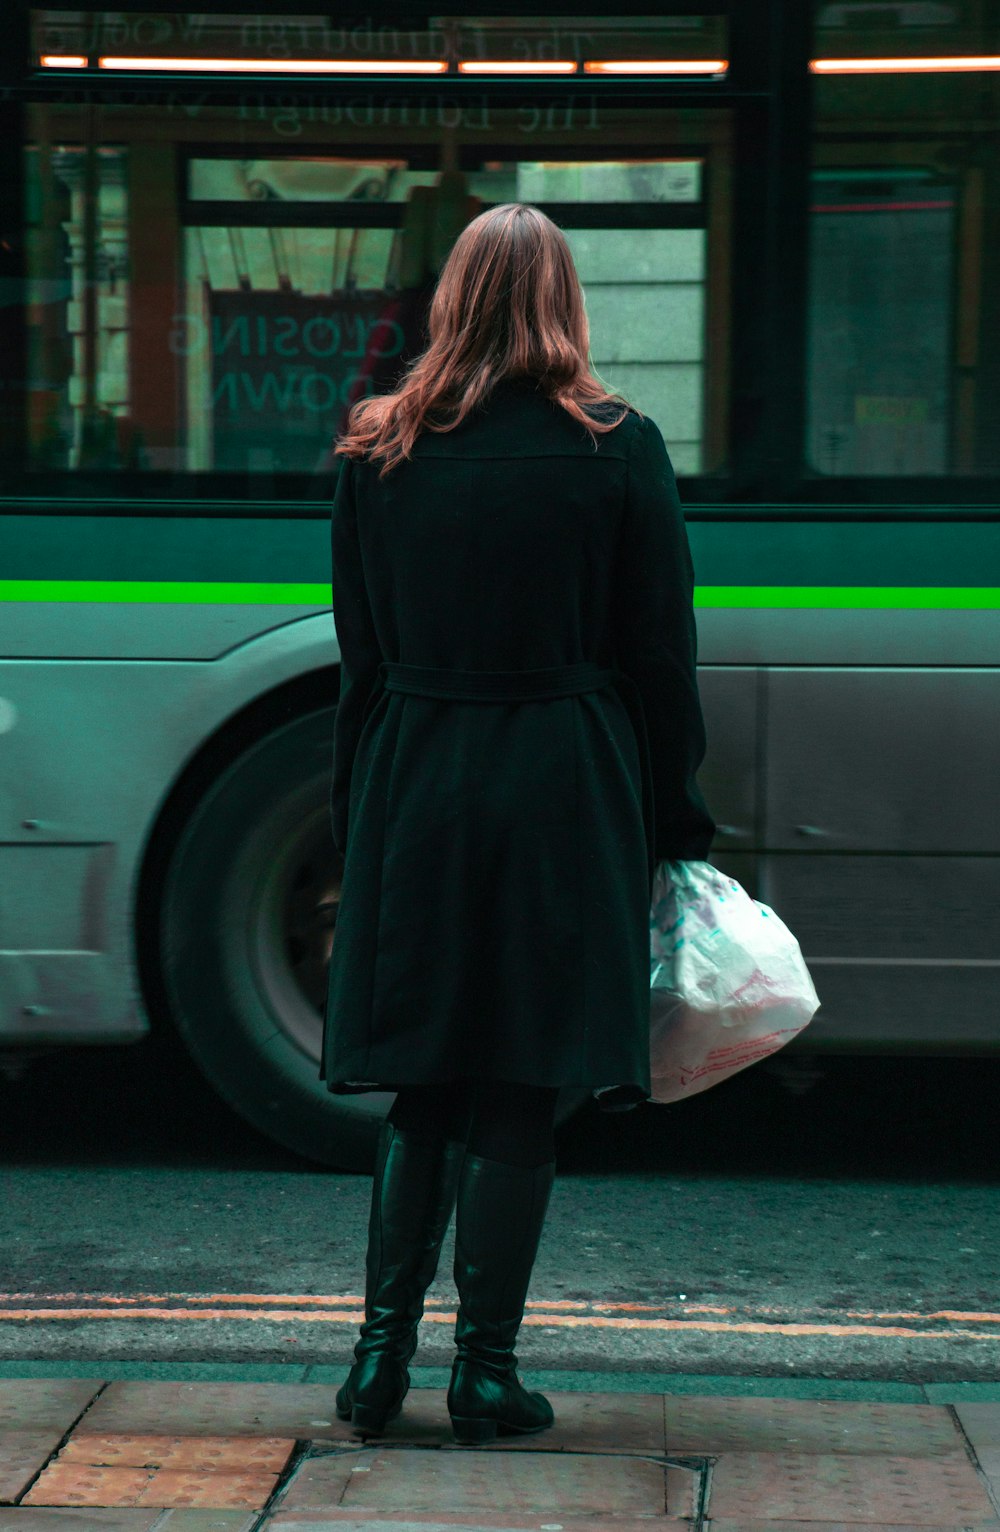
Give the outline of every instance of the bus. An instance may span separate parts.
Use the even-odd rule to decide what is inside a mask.
[[[321,1164],[366,1168],[390,1095],[331,1096],[317,1075],[327,972],[343,869],[330,835],[329,794],[339,655],[330,588],[329,516],[338,465],[330,449],[353,399],[390,388],[424,341],[428,299],[450,243],[479,210],[515,199],[541,207],[566,233],[585,289],[595,371],[660,424],[676,471],[695,564],[700,684],[710,745],[699,779],[718,826],[711,858],[795,931],[823,1002],[810,1028],[781,1055],[789,1070],[831,1053],[989,1054],[1000,1050],[1000,619],[1000,40],[989,0],[637,0],[610,16],[584,0],[540,13],[507,0],[441,13],[405,1],[322,13],[217,0],[197,14],[149,0],[50,8],[16,1],[5,10],[0,231],[0,1060],[10,1074],[46,1050],[177,1035],[221,1096],[267,1136]]]

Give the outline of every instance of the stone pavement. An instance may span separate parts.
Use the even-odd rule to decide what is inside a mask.
[[[971,1403],[957,1384],[954,1403],[921,1403],[823,1397],[821,1383],[810,1398],[690,1392],[629,1391],[598,1392],[546,1387],[557,1415],[554,1428],[535,1437],[507,1438],[484,1448],[461,1448],[451,1438],[443,1388],[415,1386],[383,1439],[361,1442],[334,1415],[335,1382],[220,1382],[103,1378],[99,1366],[91,1376],[0,1376],[0,1532],[352,1532],[463,1532],[463,1528],[526,1532],[648,1532],[657,1525],[726,1532],[960,1532],[1000,1532],[1000,1398]]]

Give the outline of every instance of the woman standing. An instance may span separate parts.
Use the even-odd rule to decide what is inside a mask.
[[[560,1087],[590,1088],[604,1109],[626,1109],[649,1096],[649,908],[654,865],[660,858],[706,858],[715,828],[694,779],[706,745],[697,685],[692,562],[671,464],[659,429],[591,375],[584,299],[565,237],[537,208],[511,203],[480,214],[460,234],[442,270],[429,315],[429,344],[393,393],[357,403],[336,451],[344,458],[332,512],[333,606],[342,659],[331,802],[334,841],[345,859],[337,932],[331,959],[321,1075],[332,1092],[397,1091],[378,1143],[367,1251],[366,1317],[337,1413],[373,1435],[401,1410],[420,1317],[453,1207],[456,1212],[457,1349],[447,1401],[457,1441],[471,1443],[552,1425],[549,1401],[519,1384],[514,1348],[554,1177],[553,1122]]]

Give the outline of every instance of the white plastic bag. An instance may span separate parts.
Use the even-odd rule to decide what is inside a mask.
[[[650,1029],[651,1101],[665,1104],[698,1093],[780,1049],[806,1027],[821,1004],[796,939],[774,911],[749,897],[740,884],[705,861],[662,861],[655,868],[650,917],[651,1007]]]

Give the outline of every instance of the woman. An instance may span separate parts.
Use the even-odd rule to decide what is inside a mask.
[[[379,1140],[369,1227],[365,1318],[337,1413],[373,1435],[400,1412],[424,1302],[453,1206],[456,1212],[457,1350],[447,1400],[457,1441],[470,1444],[552,1425],[551,1405],[519,1384],[514,1348],[555,1172],[552,1129],[559,1087],[590,1088],[604,1108],[626,1109],[649,1096],[649,903],[656,860],[706,857],[715,828],[694,780],[706,743],[697,687],[692,563],[671,465],[659,429],[591,376],[584,299],[565,237],[537,208],[511,203],[480,214],[460,234],[442,270],[429,315],[429,344],[393,393],[355,404],[337,451],[344,459],[332,513],[333,606],[342,659],[331,800],[334,839],[345,860],[320,1071],[331,1092],[397,1091]]]

